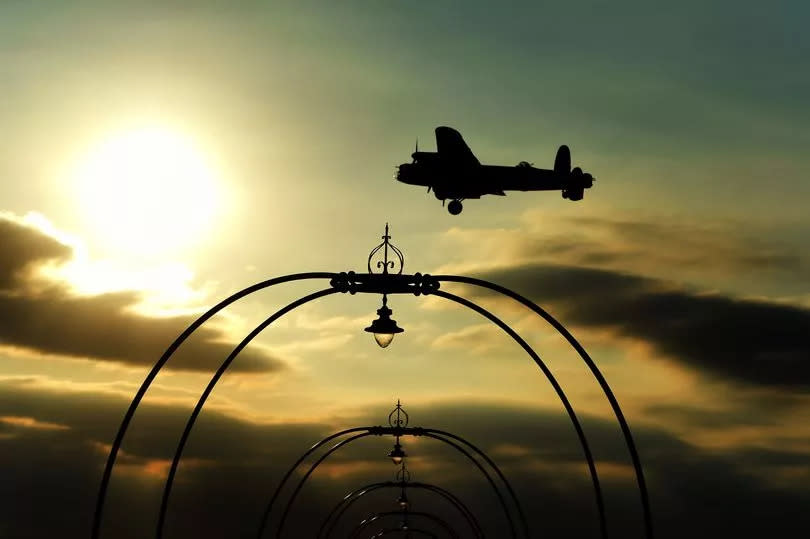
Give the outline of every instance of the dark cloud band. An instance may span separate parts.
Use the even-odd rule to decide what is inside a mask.
[[[653,345],[661,353],[723,378],[731,377],[751,383],[805,389],[810,387],[810,311],[799,307],[770,302],[739,299],[717,294],[701,294],[671,285],[663,281],[608,270],[536,264],[489,272],[482,277],[516,290],[541,304],[553,303],[562,313],[562,321],[588,327],[608,329],[621,336],[641,339]]]
[[[70,248],[36,229],[0,216],[0,344],[50,354],[119,362],[136,365],[152,365],[165,349],[195,319],[189,316],[149,317],[138,314],[128,309],[140,299],[136,292],[123,292],[86,296],[75,295],[59,284],[39,281],[32,287],[30,272],[38,266],[54,260],[67,261],[73,255]],[[167,367],[176,369],[209,371],[217,368],[234,346],[226,343],[222,331],[209,327],[202,327],[186,342]],[[234,371],[251,372],[275,371],[283,368],[284,362],[260,350],[246,348],[232,366]]]

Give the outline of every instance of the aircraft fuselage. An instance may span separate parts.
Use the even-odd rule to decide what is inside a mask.
[[[566,187],[566,177],[551,170],[537,168],[529,166],[474,165],[462,167],[441,164],[440,159],[428,159],[428,163],[419,162],[400,165],[396,178],[400,182],[412,185],[419,185],[432,188],[438,199],[460,199],[479,198],[483,195],[505,195],[505,190],[530,191],[561,190]]]
[[[527,162],[521,162],[516,166],[484,165],[473,154],[457,130],[444,126],[440,126],[435,129],[437,152],[421,152],[417,149],[412,155],[413,162],[399,165],[396,179],[402,183],[427,187],[440,201],[451,200],[447,210],[454,215],[461,213],[463,199],[477,199],[485,195],[505,196],[505,191],[561,191],[563,198],[571,200],[582,200],[585,190],[593,185],[593,176],[584,172],[578,167],[571,169],[570,149],[565,145],[560,146],[556,155],[553,169],[536,168]]]

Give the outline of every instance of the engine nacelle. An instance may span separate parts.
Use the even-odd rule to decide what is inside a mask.
[[[584,196],[584,190],[581,188],[573,188],[571,189],[564,189],[562,192],[562,198],[567,199],[574,201],[582,200]]]
[[[575,201],[580,200],[584,197],[584,189],[589,188],[593,185],[593,175],[586,173],[584,173],[580,167],[575,167],[571,172],[566,183],[566,187],[563,189],[562,194],[563,198]]]

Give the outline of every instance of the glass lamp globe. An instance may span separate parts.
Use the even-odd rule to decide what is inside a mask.
[[[390,318],[392,312],[387,306],[384,299],[383,306],[377,310],[378,318],[373,321],[370,326],[363,330],[367,332],[373,333],[376,342],[382,348],[386,348],[392,341],[395,335],[404,331],[403,329],[397,326],[396,321]]]
[[[388,457],[392,460],[395,465],[398,465],[402,463],[403,459],[407,456],[399,443],[397,442],[392,450],[388,453]]]

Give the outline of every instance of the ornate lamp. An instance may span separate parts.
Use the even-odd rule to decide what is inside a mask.
[[[396,502],[402,512],[409,509],[410,505],[406,492],[406,488],[410,479],[410,473],[406,467],[405,461],[401,461],[401,469],[397,473],[397,480],[401,487],[400,494],[397,499]]]
[[[395,270],[397,274],[402,274],[404,263],[404,256],[401,251],[390,242],[389,227],[386,222],[385,233],[382,237],[383,242],[374,248],[369,255],[367,265],[369,274],[378,273],[389,275],[389,268]],[[401,333],[405,330],[397,326],[396,321],[390,318],[392,311],[387,305],[387,294],[383,293],[382,307],[377,310],[378,318],[373,321],[370,326],[363,330],[373,334],[376,342],[381,348],[385,348],[390,344],[397,333]],[[389,260],[389,252],[394,254]]]
[[[397,439],[393,449],[389,452],[387,456],[392,460],[395,465],[402,464],[403,460],[407,455],[403,449],[402,449],[401,445]]]
[[[398,327],[396,321],[389,317],[392,313],[391,309],[387,307],[387,295],[383,294],[383,300],[382,307],[377,310],[378,318],[373,321],[370,326],[363,330],[367,332],[373,333],[376,342],[382,348],[386,348],[392,341],[395,335],[404,331],[404,329]]]
[[[387,455],[395,465],[399,465],[403,463],[403,459],[408,456],[403,449],[399,441],[400,439],[400,429],[407,427],[409,420],[409,416],[402,407],[400,402],[398,399],[395,409],[389,413],[388,422],[390,426],[397,430],[395,436],[395,443],[393,448]]]
[[[403,488],[402,494],[397,498],[397,503],[399,507],[403,510],[407,509],[409,506],[409,502],[406,494]]]

